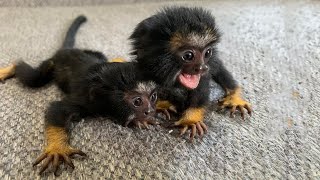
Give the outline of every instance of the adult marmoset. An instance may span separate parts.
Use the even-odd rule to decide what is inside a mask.
[[[70,121],[79,119],[88,116],[106,116],[111,117],[114,121],[124,125],[132,125],[146,128],[150,124],[157,124],[154,117],[155,113],[157,94],[156,84],[152,81],[143,81],[137,69],[136,63],[108,63],[106,57],[100,52],[88,50],[73,49],[76,33],[81,24],[87,20],[84,16],[79,16],[73,23],[69,29],[62,47],[54,56],[44,61],[35,69],[24,62],[2,69],[0,75],[6,75],[11,76],[15,73],[16,77],[25,85],[29,87],[40,87],[54,80],[60,89],[65,93],[65,97],[60,101],[52,102],[47,110],[45,118],[45,131],[47,143],[43,153],[38,157],[34,163],[35,166],[44,160],[39,173],[43,173],[51,163],[55,174],[56,174],[61,159],[65,163],[74,168],[74,166],[69,156],[74,154],[85,155],[82,151],[74,148],[68,143],[69,137],[68,133]],[[2,76],[3,80],[7,77]]]
[[[212,79],[225,89],[225,96],[218,104],[223,108],[231,108],[231,116],[233,116],[237,108],[240,112],[243,119],[246,109],[251,116],[251,105],[241,98],[241,91],[240,87],[218,57],[216,46],[220,39],[220,34],[217,28],[214,18],[209,11],[202,8],[176,7],[166,8],[152,16],[144,20],[138,24],[130,37],[133,48],[132,54],[135,55],[140,69],[152,80],[161,86],[161,94],[159,91],[159,103],[169,106],[174,105],[180,117],[173,125],[181,127],[181,135],[191,128],[190,138],[193,139],[197,131],[200,137],[206,132],[207,128],[203,122],[209,99],[209,81]]]

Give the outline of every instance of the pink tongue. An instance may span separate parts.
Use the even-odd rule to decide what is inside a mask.
[[[183,73],[179,74],[179,79],[180,83],[186,87],[186,88],[190,89],[194,89],[198,86],[200,79],[200,74],[192,75],[188,74],[184,74]]]

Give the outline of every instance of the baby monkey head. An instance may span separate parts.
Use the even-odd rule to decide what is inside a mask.
[[[131,109],[133,113],[129,117],[127,124],[134,120],[146,120],[154,118],[156,113],[156,108],[157,94],[156,85],[154,82],[148,81],[150,82],[141,82],[137,83],[137,86],[132,90],[125,93],[124,99]]]
[[[174,33],[170,39],[170,50],[174,55],[173,61],[178,61],[180,65],[180,69],[177,73],[175,78],[172,79],[175,81],[177,81],[187,89],[195,89],[198,85],[202,76],[208,72],[209,68],[208,62],[213,55],[215,50],[213,46],[214,42],[217,40],[215,35],[211,33],[210,29],[205,31],[202,35],[200,32],[178,32]]]
[[[188,89],[193,89],[197,88],[202,76],[206,74],[209,70],[208,62],[214,60],[216,50],[215,47],[219,40],[220,36],[215,24],[215,20],[209,11],[199,8],[177,7],[173,7],[167,8],[141,22],[136,28],[130,38],[133,40],[133,54],[137,55],[137,60],[141,67],[150,72],[151,75],[155,77],[156,81],[165,85],[171,86],[173,84],[178,83]]]

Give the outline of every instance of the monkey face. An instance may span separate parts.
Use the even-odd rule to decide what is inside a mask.
[[[153,83],[139,83],[136,89],[130,91],[125,94],[125,100],[126,102],[132,110],[133,112],[132,116],[129,118],[136,119],[144,120],[147,119],[151,119],[155,116],[156,112],[157,91],[155,89],[155,84]]]
[[[182,68],[178,75],[177,79],[180,83],[180,84],[189,89],[195,89],[198,85],[200,81],[202,75],[203,75],[208,72],[209,68],[208,64],[207,66],[208,61],[212,55],[212,51],[211,46],[207,48],[202,49],[196,48],[188,48],[184,50],[178,51],[178,54],[177,59],[183,62]]]
[[[154,92],[151,94],[143,93],[143,94],[136,92],[132,92],[126,96],[126,101],[132,109],[134,113],[134,117],[137,119],[149,119],[155,116],[155,110],[156,106],[157,94],[158,93]]]

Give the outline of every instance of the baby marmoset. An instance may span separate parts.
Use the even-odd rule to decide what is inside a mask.
[[[181,135],[191,128],[190,138],[193,139],[197,131],[200,137],[206,132],[207,128],[203,121],[209,100],[209,81],[212,79],[225,89],[226,95],[219,103],[222,109],[226,107],[231,108],[231,116],[233,116],[236,110],[240,110],[242,118],[244,118],[245,108],[251,115],[251,105],[241,98],[241,91],[240,87],[229,72],[227,71],[222,62],[218,57],[216,46],[220,39],[220,34],[216,26],[215,20],[209,11],[202,8],[176,7],[165,8],[165,9],[146,19],[139,23],[130,37],[132,41],[133,49],[132,55],[135,55],[140,69],[145,72],[146,76],[161,86],[161,95],[159,91],[159,102],[164,109],[164,104],[168,107],[174,105],[180,117],[178,121],[175,122],[175,126],[181,127]],[[168,103],[162,103],[165,99]]]
[[[34,166],[44,160],[39,173],[43,173],[52,162],[53,171],[56,174],[58,168],[61,160],[72,167],[74,166],[69,156],[74,154],[85,155],[82,151],[72,148],[68,142],[69,138],[68,132],[69,128],[69,122],[72,120],[77,120],[84,117],[94,115],[106,116],[111,117],[114,121],[126,126],[131,124],[139,127],[146,127],[150,124],[157,124],[154,117],[155,113],[157,94],[156,84],[152,81],[143,81],[141,75],[137,69],[137,63],[108,63],[106,57],[100,52],[88,50],[73,49],[75,39],[75,35],[81,24],[87,20],[84,16],[79,16],[72,24],[67,33],[65,40],[61,49],[56,52],[54,56],[44,61],[35,69],[23,61],[9,67],[0,70],[1,79],[4,79],[15,74],[18,79],[25,85],[29,87],[40,87],[48,83],[53,80],[65,94],[64,98],[60,101],[52,102],[47,110],[45,118],[45,132],[47,140],[47,144],[42,155],[35,161]]]

